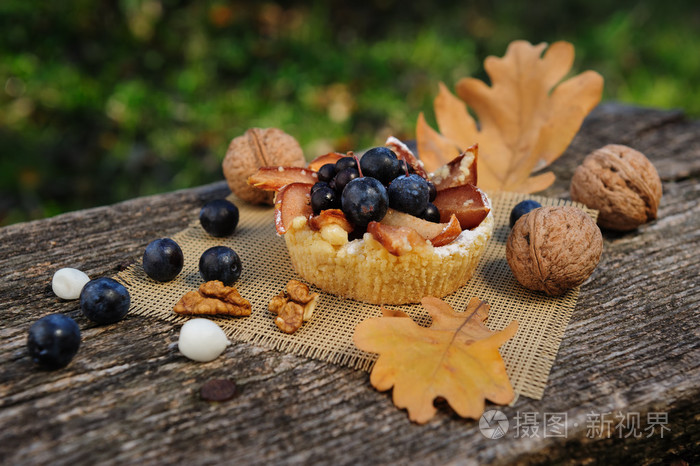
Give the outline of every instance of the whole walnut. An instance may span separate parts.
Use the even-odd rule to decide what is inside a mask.
[[[563,294],[568,290],[582,284],[592,273],[599,261],[602,252],[603,242],[601,233],[595,222],[581,209],[570,206],[537,208],[522,216],[515,224],[508,239],[506,247],[506,258],[515,278],[526,288],[555,296]]]
[[[296,140],[291,136],[277,128],[262,129],[258,128],[250,128],[242,135],[233,139],[228,148],[227,153],[222,164],[224,175],[232,192],[241,199],[256,204],[266,203],[272,205],[274,192],[264,191],[248,185],[247,178],[257,172],[260,167],[269,166],[303,167],[306,163],[302,149]]]
[[[582,203],[588,207],[599,211],[598,224],[604,228],[620,231],[627,231],[635,229],[640,225],[655,219],[662,194],[661,180],[655,168],[643,154],[629,147],[622,145],[607,145],[589,154],[575,171],[572,180],[570,190],[572,200]]]

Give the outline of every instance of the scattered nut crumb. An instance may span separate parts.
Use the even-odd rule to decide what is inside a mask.
[[[174,306],[174,312],[183,315],[218,315],[241,316],[250,316],[252,311],[252,306],[250,302],[241,296],[235,287],[227,287],[220,281],[210,281],[202,284],[198,291],[191,291],[185,294],[178,303]]]

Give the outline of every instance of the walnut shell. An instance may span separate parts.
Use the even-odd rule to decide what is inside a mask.
[[[260,167],[269,166],[303,167],[306,163],[302,149],[296,140],[291,136],[277,128],[262,129],[258,128],[250,128],[242,135],[235,138],[231,141],[222,165],[224,175],[232,192],[241,199],[256,204],[266,203],[272,205],[274,193],[270,191],[264,191],[248,185],[247,178],[255,173]]]
[[[603,246],[602,235],[596,223],[582,210],[571,206],[538,208],[521,217],[515,224],[508,239],[506,247],[506,258],[515,278],[526,288],[555,296],[563,294],[568,290],[582,284],[592,273],[599,261]]]
[[[662,192],[661,180],[656,170],[649,160],[641,153],[624,145],[608,145],[589,154],[575,171],[570,188],[571,198],[575,201],[580,202],[588,207],[599,211],[598,224],[604,228],[620,231],[628,231],[656,218]]]

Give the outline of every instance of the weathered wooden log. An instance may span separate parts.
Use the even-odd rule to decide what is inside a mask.
[[[542,401],[521,398],[511,407],[496,407],[508,417],[511,429],[504,438],[492,440],[481,435],[478,421],[460,419],[444,403],[435,419],[424,426],[413,425],[391,402],[390,395],[372,390],[367,373],[236,342],[217,360],[199,365],[186,359],[176,349],[178,328],[172,323],[130,315],[120,323],[96,327],[82,316],[76,302],[57,299],[49,288],[53,272],[60,267],[77,267],[93,277],[111,275],[139,258],[147,243],[185,228],[205,201],[229,194],[225,182],[183,191],[152,196],[0,229],[0,464],[199,463],[468,463],[646,463],[679,461],[700,462],[700,255],[700,122],[686,119],[682,113],[603,104],[587,120],[565,155],[552,165],[558,180],[545,195],[567,198],[570,175],[588,152],[608,143],[628,144],[646,154],[659,171],[664,189],[658,220],[626,234],[606,232],[602,261],[583,289],[555,362]],[[56,372],[35,368],[26,350],[27,328],[40,317],[53,312],[66,313],[79,323],[83,337],[81,350],[69,366]],[[199,400],[198,389],[213,378],[233,378],[240,389],[235,399],[218,404]],[[545,436],[545,415],[565,417],[566,436]],[[637,430],[629,427],[637,416]]]

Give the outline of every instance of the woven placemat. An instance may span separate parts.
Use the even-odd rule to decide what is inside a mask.
[[[251,317],[212,317],[231,339],[248,342],[282,351],[369,371],[377,356],[357,350],[352,341],[355,326],[364,319],[381,315],[380,306],[361,303],[321,292],[321,297],[312,319],[294,334],[289,335],[281,332],[274,323],[274,316],[266,309],[270,299],[284,289],[290,278],[298,278],[292,267],[283,238],[277,235],[273,223],[273,209],[253,206],[232,198],[240,211],[240,222],[234,234],[227,238],[214,238],[205,233],[195,218],[187,228],[171,237],[183,248],[185,267],[176,279],[167,283],[157,283],[146,276],[140,263],[134,264],[115,277],[126,285],[131,295],[131,313],[183,324],[189,318],[173,314],[173,307],[185,292],[197,289],[202,282],[198,269],[199,256],[210,247],[223,244],[238,252],[243,264],[242,275],[235,285],[241,294],[252,303],[253,311]],[[511,272],[505,258],[505,245],[509,232],[508,219],[512,206],[524,199],[535,199],[543,205],[573,205],[569,201],[510,193],[497,193],[491,197],[495,221],[494,232],[474,276],[468,284],[444,299],[456,310],[464,310],[471,297],[476,296],[491,304],[487,326],[493,330],[501,330],[513,320],[520,322],[516,336],[500,348],[512,385],[518,394],[540,399],[566,327],[578,296],[578,288],[556,298],[529,291],[518,284]],[[392,306],[402,309],[422,325],[429,325],[430,319],[422,305]],[[596,213],[577,204],[595,218]]]

